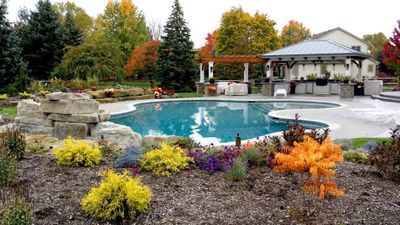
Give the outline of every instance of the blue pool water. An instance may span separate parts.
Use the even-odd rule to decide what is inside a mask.
[[[112,121],[116,123],[126,125],[143,136],[150,135],[167,135],[188,136],[203,144],[208,144],[212,143],[217,144],[234,141],[238,132],[243,140],[250,139],[285,130],[288,127],[286,122],[268,117],[268,113],[275,110],[296,109],[315,109],[336,107],[336,105],[325,103],[303,102],[250,102],[204,101],[177,101],[175,102],[161,102],[140,104],[136,105],[136,110],[131,113],[120,116],[113,116]],[[306,129],[326,127],[326,125],[318,123],[306,122],[302,122]]]

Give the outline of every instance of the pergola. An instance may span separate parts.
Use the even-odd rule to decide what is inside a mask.
[[[286,76],[286,80],[290,80],[293,71],[292,70],[293,66],[297,64],[313,64],[315,65],[325,63],[344,65],[345,69],[345,75],[347,76],[351,75],[352,63],[356,65],[358,69],[357,79],[361,81],[362,61],[371,57],[368,55],[328,40],[306,40],[301,42],[269,53],[263,54],[259,57],[268,61],[266,65],[267,78],[271,76],[271,71],[273,71],[273,67],[279,64],[284,64],[289,69],[289,73]]]
[[[270,77],[275,66],[284,64],[289,69],[289,73],[286,76],[286,80],[290,80],[292,75],[292,69],[295,64],[313,64],[315,65],[325,63],[344,65],[345,69],[345,75],[347,76],[351,75],[352,62],[357,65],[358,71],[357,79],[361,81],[361,73],[362,61],[371,57],[368,55],[328,40],[306,40],[299,43],[286,47],[277,50],[272,52],[259,55],[226,55],[205,57],[200,59],[200,83],[204,83],[205,79],[204,74],[205,69],[204,65],[208,63],[209,78],[213,78],[214,63],[243,63],[244,67],[244,82],[248,82],[249,63],[265,63],[266,78]]]

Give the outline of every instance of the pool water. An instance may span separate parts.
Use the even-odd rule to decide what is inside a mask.
[[[135,105],[136,110],[128,114],[119,116],[113,116],[112,121],[116,123],[126,125],[143,136],[150,135],[172,135],[190,137],[202,144],[218,144],[235,141],[235,138],[238,132],[243,140],[260,137],[268,134],[285,130],[288,127],[286,121],[278,120],[269,117],[268,113],[275,110],[296,109],[316,109],[337,107],[336,105],[325,103],[303,102],[250,102],[204,101],[178,101],[174,102],[164,102],[148,103]],[[326,125],[320,123],[306,122],[302,122],[303,126],[308,129],[325,127]]]

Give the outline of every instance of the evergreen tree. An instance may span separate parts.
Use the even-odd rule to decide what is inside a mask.
[[[23,76],[25,66],[22,60],[21,55],[20,41],[18,37],[7,20],[6,18],[7,10],[7,5],[6,0],[2,0],[0,7],[0,59],[0,91],[15,92],[17,91],[16,83],[21,81]]]
[[[23,37],[23,55],[28,64],[27,69],[29,75],[36,79],[48,79],[50,76],[53,70],[60,62],[62,57],[64,45],[64,38],[62,26],[57,15],[53,9],[49,0],[40,0],[37,4],[37,11],[31,12],[25,29],[19,29],[26,34],[21,35]]]
[[[72,46],[76,46],[80,45],[83,41],[83,35],[82,31],[78,28],[73,18],[73,17],[72,13],[68,11],[66,14],[64,24],[64,37],[65,35],[64,44],[67,45]]]
[[[157,61],[157,74],[162,87],[171,88],[178,91],[189,91],[194,88],[195,70],[194,64],[193,62],[194,54],[192,50],[193,46],[193,43],[190,39],[190,31],[186,24],[181,6],[178,0],[175,0],[171,14],[164,28],[165,33],[166,35],[162,37],[162,41],[158,51],[159,57]]]

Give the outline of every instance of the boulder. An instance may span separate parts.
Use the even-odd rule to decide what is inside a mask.
[[[137,96],[127,96],[125,97],[118,97],[118,100],[121,101],[127,101],[136,100]]]
[[[155,99],[155,95],[153,94],[149,94],[151,95],[136,96],[136,100],[144,100],[151,99]]]
[[[17,115],[20,116],[24,116],[38,118],[42,118],[42,114],[40,111],[40,104],[30,99],[29,100],[25,100],[19,101],[18,105],[17,106]]]
[[[370,140],[369,141],[362,145],[360,149],[362,151],[367,151],[367,152],[374,149],[378,146],[378,143],[376,141]]]
[[[54,131],[54,128],[50,127],[46,127],[42,126],[27,124],[20,124],[21,130],[29,134],[41,134],[45,135],[52,136]]]
[[[149,146],[153,145],[157,145],[163,142],[171,143],[176,141],[182,137],[176,136],[152,136],[148,135],[150,136],[144,136],[143,138],[143,142],[144,144]]]
[[[98,99],[96,100],[100,103],[114,103],[120,101],[116,98],[104,98],[102,99]]]
[[[96,101],[92,99],[80,99],[78,100],[73,100],[75,101],[67,100],[63,100],[55,101],[45,100],[41,105],[40,109],[45,113],[71,114],[88,114],[97,113],[99,109],[99,103]]]
[[[60,139],[64,139],[69,136],[71,136],[77,139],[83,139],[88,135],[89,127],[87,124],[81,123],[69,123],[59,122],[55,122],[54,132],[54,136]]]
[[[122,125],[117,124],[110,122],[101,122],[94,126],[91,130],[91,136],[96,139],[100,139],[102,134],[106,140],[107,140],[111,143],[116,144],[122,147],[133,146],[141,146],[142,142],[142,138],[140,134],[137,133],[132,131],[129,127]]]
[[[72,93],[54,92],[56,93],[51,93],[46,95],[46,100],[52,101],[67,100],[86,100],[91,98],[92,97],[88,94],[84,93]]]
[[[115,92],[113,96],[114,97],[118,98],[119,97],[124,97],[129,96],[129,94],[127,90],[117,89],[115,89]]]
[[[66,114],[62,114],[52,113],[46,118],[49,120],[59,121],[64,122],[85,123],[95,123],[99,122],[99,115],[95,113],[91,114],[72,114],[70,115]]]
[[[110,113],[104,110],[100,110],[98,114],[99,122],[104,122],[110,120],[111,117]]]
[[[150,95],[150,94],[154,95],[154,91],[151,89],[145,89],[144,92],[145,95]]]
[[[127,90],[129,94],[129,96],[135,96],[144,95],[144,90],[141,88],[130,88],[132,89],[127,89]]]
[[[89,96],[90,95],[95,99],[107,98],[106,97],[105,92],[102,90],[98,90],[100,91],[88,91]]]
[[[51,120],[40,118],[31,117],[27,116],[19,116],[15,118],[15,120],[20,122],[21,124],[25,124],[36,125],[48,127],[53,127],[53,122]]]
[[[143,154],[143,150],[141,147],[133,146],[128,146],[119,156],[114,163],[114,167],[117,168],[128,168],[133,164],[138,164]]]

